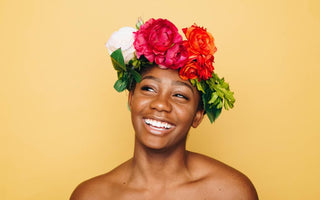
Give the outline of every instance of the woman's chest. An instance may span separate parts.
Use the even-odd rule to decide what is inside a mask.
[[[200,200],[207,199],[205,200],[215,199],[215,192],[204,186],[203,187],[195,185],[191,186],[189,186],[173,188],[153,189],[132,189],[126,188],[128,189],[119,190],[118,192],[114,193],[110,199],[117,200],[117,199],[122,200]]]

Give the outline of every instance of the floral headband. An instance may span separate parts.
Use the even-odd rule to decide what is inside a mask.
[[[120,93],[126,89],[130,89],[133,84],[141,81],[141,75],[140,73],[142,68],[157,65],[161,68],[168,68],[178,70],[181,79],[190,81],[193,86],[195,86],[202,96],[203,107],[211,123],[220,115],[223,107],[227,110],[233,108],[235,100],[229,88],[229,84],[224,81],[224,78],[220,79],[214,71],[213,63],[215,59],[213,55],[217,50],[215,45],[213,36],[204,28],[200,27],[195,24],[188,28],[181,29],[186,36],[186,40],[183,39],[175,25],[166,19],[155,19],[151,18],[145,24],[140,18],[136,25],[136,29],[131,27],[124,27],[113,33],[107,43],[106,46],[111,56],[112,63],[117,73],[118,79],[113,87]]]

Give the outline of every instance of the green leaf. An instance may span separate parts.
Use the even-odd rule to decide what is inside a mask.
[[[196,81],[198,80],[194,79],[191,79],[189,80],[192,85],[195,86],[196,86]]]
[[[121,71],[126,71],[126,66],[124,60],[123,55],[121,51],[121,48],[120,48],[116,50],[111,54],[111,59],[113,66],[116,69],[114,70]]]
[[[215,120],[214,114],[210,112],[206,112],[207,115],[211,123],[213,123]]]
[[[204,93],[205,93],[205,85],[202,81],[198,82],[200,81],[196,81],[196,86],[198,90]]]
[[[227,111],[229,108],[228,101],[224,101],[224,107]]]
[[[206,112],[208,117],[211,123],[212,123],[218,118],[221,113],[222,109],[218,109],[214,108],[215,109],[211,109],[207,111]]]
[[[130,72],[137,83],[141,82],[142,77],[141,76],[138,72],[132,69],[130,69],[129,72]]]
[[[217,93],[215,92],[213,92],[211,96],[212,96],[208,103],[211,104],[215,102],[218,97]]]
[[[202,100],[204,109],[206,109],[208,101],[207,100],[207,96],[206,98],[207,94],[203,93],[202,94]]]
[[[136,28],[139,30],[141,25],[145,24],[144,23],[144,22],[141,17],[139,17],[136,24]]]
[[[231,101],[227,99],[225,101],[228,105],[227,109],[225,105],[226,110],[230,109],[228,108],[233,108],[234,106],[235,100],[233,101]]]
[[[132,61],[132,67],[133,65],[135,69],[139,68],[140,66],[140,62],[134,57]]]
[[[214,114],[215,119],[217,119],[220,115],[222,111],[222,109],[215,109]]]
[[[231,101],[235,101],[235,100],[233,96],[233,92],[227,90],[225,93],[225,98],[229,99]]]
[[[216,107],[217,109],[221,109],[223,106],[223,101],[220,101],[218,105]]]
[[[124,71],[118,71],[117,73],[118,79],[121,79],[123,77]]]
[[[121,78],[123,79],[119,79],[115,82],[114,87],[117,92],[121,92],[125,90],[126,89],[128,84],[128,80],[125,78]]]

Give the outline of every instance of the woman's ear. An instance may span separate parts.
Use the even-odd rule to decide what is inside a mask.
[[[204,116],[204,109],[198,109],[193,120],[192,127],[195,128],[200,124]]]

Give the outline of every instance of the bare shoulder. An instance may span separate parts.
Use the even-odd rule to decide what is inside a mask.
[[[85,181],[78,185],[75,189],[71,195],[70,200],[93,200],[110,199],[118,192],[116,191],[121,191],[121,185],[122,176],[125,175],[126,168],[127,162],[105,174],[100,175]]]
[[[195,175],[200,178],[201,182],[203,182],[205,186],[204,188],[208,191],[211,191],[215,198],[223,199],[242,200],[257,200],[258,198],[257,193],[254,186],[248,177],[242,173],[235,169],[219,161],[209,157],[199,154],[190,152],[191,168],[194,168]]]

